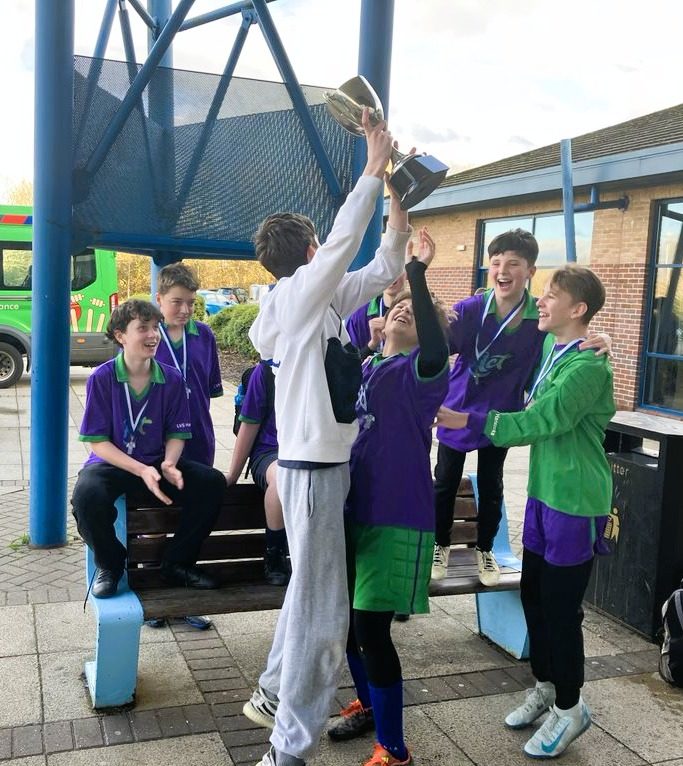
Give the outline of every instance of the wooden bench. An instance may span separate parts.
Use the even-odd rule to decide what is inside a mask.
[[[198,561],[224,584],[219,590],[204,591],[165,586],[161,580],[159,567],[168,537],[177,526],[179,508],[158,505],[151,496],[118,498],[116,532],[128,550],[128,567],[115,597],[107,599],[88,598],[97,622],[95,660],[86,663],[85,671],[93,705],[97,709],[133,703],[136,685],[140,630],[144,620],[162,617],[182,617],[188,614],[215,614],[281,608],[286,588],[268,585],[263,579],[263,558],[265,546],[263,495],[253,484],[238,484],[228,489],[215,529],[203,544]],[[480,632],[517,657],[524,656],[523,646],[510,639],[510,633],[519,633],[524,623],[519,602],[519,561],[510,553],[505,512],[494,548],[502,570],[501,583],[494,589],[484,589],[479,582],[473,548],[469,547],[476,541],[476,478],[463,479],[454,511],[453,545],[446,579],[430,585],[430,595],[476,593]],[[86,548],[86,576],[89,583],[95,568],[92,553]],[[501,632],[496,615],[503,619],[504,628]]]

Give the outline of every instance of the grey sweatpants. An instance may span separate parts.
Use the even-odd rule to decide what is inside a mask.
[[[349,615],[343,512],[344,503],[349,489],[349,464],[316,470],[291,469],[278,466],[277,485],[283,509],[292,566],[292,573],[265,670],[260,679],[260,687],[280,698],[271,740],[276,750],[305,760],[315,752],[337,688],[339,672],[345,655]]]

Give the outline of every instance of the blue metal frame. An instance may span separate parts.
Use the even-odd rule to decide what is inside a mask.
[[[157,31],[159,26],[158,21],[151,16],[141,4],[140,0],[128,0],[143,22],[147,25],[150,30]]]
[[[657,217],[655,230],[650,242],[647,275],[647,299],[642,348],[640,356],[640,364],[638,392],[638,406],[649,411],[680,416],[681,410],[645,403],[645,389],[649,359],[653,358],[683,362],[683,356],[664,354],[648,351],[648,344],[651,328],[656,278],[658,271],[665,268],[676,269],[683,269],[683,264],[667,264],[657,265],[657,247],[660,240],[663,216],[662,206],[678,202],[683,204],[683,198],[674,198],[667,200],[660,200],[656,212]],[[674,215],[674,219],[679,218]]]
[[[154,252],[161,247],[165,251],[172,251],[177,254],[184,253],[206,253],[208,257],[219,257],[227,253],[238,259],[254,259],[254,244],[250,242],[221,240],[183,239],[155,235],[153,239],[147,236],[120,232],[98,232],[94,237],[91,245],[108,249],[114,249],[129,250],[133,252]],[[175,261],[180,258],[176,255]]]
[[[218,115],[231,81],[250,28],[257,19],[252,11],[243,11],[243,18],[226,65],[218,84],[198,140],[187,168],[177,199],[177,208],[179,212],[183,210],[189,193],[204,155],[205,150],[216,122]]]
[[[389,112],[390,71],[392,47],[394,7],[394,0],[362,0],[361,10],[358,73],[366,77],[377,93],[383,105],[385,117],[388,118]],[[381,196],[377,202],[375,211],[362,241],[358,254],[350,266],[350,270],[356,270],[370,262],[373,257],[381,239],[383,219],[384,200]],[[359,178],[363,171],[367,156],[365,140],[359,138],[356,142],[354,153],[353,174],[354,182]]]
[[[243,0],[240,2],[234,3],[219,9],[197,16],[185,21],[181,26],[179,31],[183,31],[233,15],[241,12],[248,11],[253,9],[253,5],[251,0]],[[269,3],[275,0],[264,0]]]
[[[118,110],[109,124],[106,131],[93,151],[84,168],[86,177],[91,176],[96,172],[104,161],[110,149],[161,61],[171,45],[176,32],[195,1],[193,0],[179,0],[178,6],[162,29],[151,50],[147,59],[138,73],[135,80],[126,94]]]
[[[332,197],[341,204],[343,191],[335,170],[330,160],[319,133],[311,115],[300,85],[273,21],[265,0],[251,0],[258,19],[260,28],[277,66],[284,83],[319,165]]]
[[[31,420],[30,446],[31,452],[29,530],[30,544],[35,547],[54,547],[66,544],[66,499],[69,365],[70,336],[68,310],[70,304],[72,167],[74,0],[36,0],[35,41],[35,148],[34,175],[32,345]]]
[[[561,157],[562,179],[563,208],[565,227],[565,243],[567,262],[576,263],[576,248],[574,214],[574,201],[572,169],[571,139],[563,139],[560,145]]]

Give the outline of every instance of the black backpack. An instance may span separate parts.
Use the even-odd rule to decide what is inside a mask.
[[[267,402],[270,409],[274,408],[275,388],[275,384],[273,370],[269,363],[262,360],[257,364],[247,368],[243,371],[234,401],[234,406],[235,412],[233,426],[233,433],[237,436],[241,423],[239,417],[241,412],[243,400],[247,390],[248,384],[252,374],[259,365],[263,365],[265,372],[265,377],[267,398]]]
[[[680,587],[674,591],[664,604],[662,608],[663,630],[663,640],[659,662],[659,672],[663,679],[674,686],[683,687],[683,580]]]

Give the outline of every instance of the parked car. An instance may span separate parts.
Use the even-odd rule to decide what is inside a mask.
[[[247,290],[241,287],[220,287],[215,290],[220,294],[225,296],[233,303],[243,303],[247,302],[248,298]]]
[[[206,311],[209,316],[213,315],[225,308],[228,308],[236,304],[223,295],[215,290],[203,290],[198,290],[198,294],[204,298]]]

